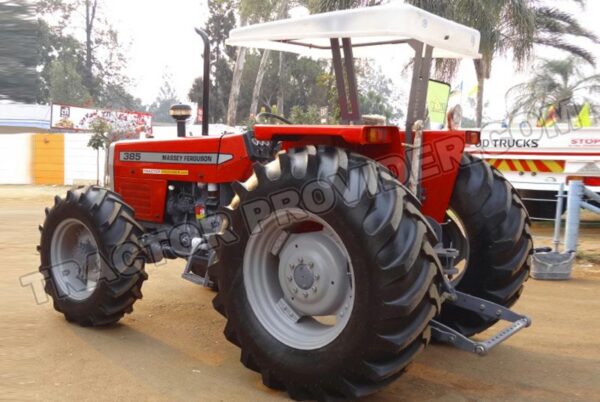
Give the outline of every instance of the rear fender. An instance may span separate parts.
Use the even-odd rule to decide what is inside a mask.
[[[440,223],[444,220],[458,172],[465,145],[465,133],[461,131],[424,131],[423,137],[421,177],[422,195],[422,213]],[[400,132],[398,139],[387,144],[354,146],[350,149],[374,159],[391,171],[404,185],[408,184],[410,166],[405,163],[406,147],[403,141],[405,132]]]
[[[409,173],[405,160],[406,149],[405,142],[405,132],[399,130],[395,127],[385,127],[392,134],[381,143],[370,143],[367,139],[366,132],[373,126],[336,126],[256,125],[255,130],[255,135],[258,140],[282,141],[284,149],[300,146],[311,145],[327,145],[345,148],[372,158],[388,168],[400,181],[406,185],[408,181]],[[424,131],[423,136],[422,163],[421,182],[423,190],[422,212],[441,223],[444,219],[457,175],[465,145],[465,131],[451,130],[453,131],[442,130],[438,131]]]
[[[439,223],[443,222],[455,184],[465,146],[465,131],[426,131],[423,135],[422,165],[421,180],[424,197],[422,211],[425,215],[432,217]]]

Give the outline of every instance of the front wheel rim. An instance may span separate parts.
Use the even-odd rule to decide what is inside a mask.
[[[89,298],[94,292],[100,280],[101,274],[101,261],[96,240],[87,226],[78,219],[72,218],[62,221],[53,232],[50,249],[51,270],[53,280],[60,296],[77,301],[83,301]]]
[[[354,306],[355,294],[354,271],[347,251],[340,237],[330,225],[319,216],[300,209],[278,210],[259,224],[251,234],[244,253],[243,276],[247,300],[255,315],[265,330],[282,343],[295,349],[310,350],[322,348],[335,340],[348,324]]]

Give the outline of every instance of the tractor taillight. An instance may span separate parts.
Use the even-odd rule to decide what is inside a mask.
[[[590,186],[600,186],[600,177],[584,177],[583,182],[585,185]]]
[[[366,143],[372,144],[376,144],[389,143],[391,139],[392,128],[386,127],[367,127],[365,131],[365,139]]]
[[[475,145],[479,144],[480,142],[481,135],[479,131],[466,131],[465,134],[465,142],[466,144]]]

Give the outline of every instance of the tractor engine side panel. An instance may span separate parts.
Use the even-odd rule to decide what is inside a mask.
[[[167,188],[170,183],[178,182],[199,183],[223,183],[246,178],[251,170],[251,161],[249,160],[242,135],[227,135],[222,137],[198,137],[167,140],[125,141],[116,143],[114,147],[112,183],[115,191],[123,196],[124,200],[134,208],[136,220],[157,223],[163,223],[165,219]]]

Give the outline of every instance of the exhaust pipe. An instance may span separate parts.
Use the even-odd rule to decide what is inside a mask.
[[[202,135],[207,137],[208,133],[209,109],[209,97],[210,75],[210,47],[209,38],[207,32],[199,28],[195,28],[196,33],[201,37],[204,43],[203,60],[204,65],[203,80],[203,89],[202,110],[203,114],[202,125]]]

